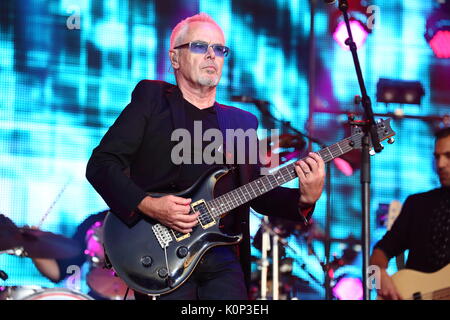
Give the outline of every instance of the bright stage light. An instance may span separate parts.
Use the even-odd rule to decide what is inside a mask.
[[[365,1],[357,0],[349,0],[348,2],[349,6],[347,11],[349,16],[349,22],[353,37],[358,49],[363,46],[368,36],[368,34],[372,32],[373,25],[372,25],[371,12]],[[351,50],[345,43],[346,39],[349,37],[342,12],[337,8],[332,8],[329,17],[329,29],[335,40],[344,50]]]
[[[433,51],[438,58],[450,58],[450,31],[440,30],[430,39],[429,44]]]
[[[360,21],[356,20],[350,20],[350,26],[354,41],[358,49],[365,43],[368,33]],[[336,41],[342,48],[346,50],[350,50],[349,46],[346,45],[345,42],[348,37],[347,29],[344,21],[341,21],[338,25],[333,35],[333,37]]]
[[[450,2],[447,2],[440,5],[434,9],[428,17],[426,23],[426,28],[425,37],[436,57],[441,59],[450,58]]]
[[[333,293],[336,298],[340,300],[363,300],[363,288],[361,279],[357,278],[349,277],[344,277],[339,279],[337,283],[333,289]]]

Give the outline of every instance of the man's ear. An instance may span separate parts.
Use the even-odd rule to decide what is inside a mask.
[[[174,68],[172,69],[178,69],[179,67],[178,57],[177,52],[173,51],[175,50],[170,50],[169,53],[169,55],[172,67]]]

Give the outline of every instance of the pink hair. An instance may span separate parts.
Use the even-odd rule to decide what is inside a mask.
[[[210,23],[214,25],[223,33],[222,29],[220,27],[208,14],[204,13],[200,13],[193,16],[187,18],[179,22],[172,31],[170,39],[170,48],[172,49],[175,45],[175,43],[184,32],[186,31],[189,24],[195,22],[206,22]]]

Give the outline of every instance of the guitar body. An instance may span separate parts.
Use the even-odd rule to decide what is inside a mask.
[[[415,271],[416,270],[404,269],[399,271],[392,276],[393,281],[399,294],[405,299],[428,300],[450,300],[450,264],[445,267],[433,273],[426,273]]]
[[[154,227],[160,223],[148,217],[143,218],[135,225],[130,227],[125,224],[114,214],[110,212],[105,219],[104,226],[104,243],[105,251],[118,276],[123,280],[133,289],[139,292],[150,295],[159,295],[171,292],[187,280],[206,251],[215,246],[236,244],[242,239],[242,235],[226,235],[219,230],[219,221],[208,223],[206,229],[200,222],[188,236],[182,234],[167,228],[172,236],[172,239],[164,251],[154,231]],[[207,201],[213,198],[213,190],[218,179],[227,173],[227,169],[220,168],[206,173],[190,188],[174,195],[186,198],[191,198],[194,205],[199,199]],[[160,197],[167,194],[150,194],[154,197]],[[169,269],[167,271],[165,250],[167,254],[167,262]],[[180,235],[177,240],[176,234]],[[170,270],[170,277],[167,275]]]

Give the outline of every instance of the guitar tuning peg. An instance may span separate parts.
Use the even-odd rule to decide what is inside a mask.
[[[390,144],[393,144],[395,142],[395,138],[394,137],[390,137],[392,138],[389,138],[387,142]]]

